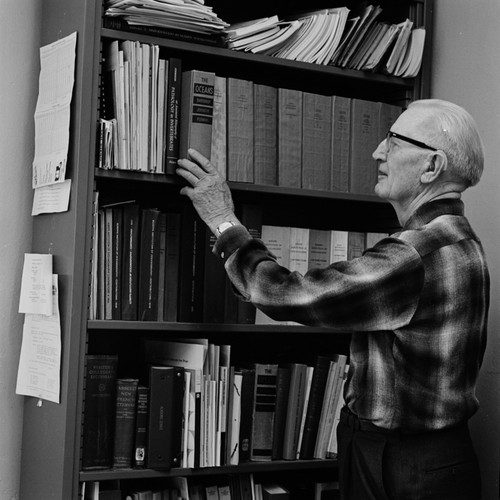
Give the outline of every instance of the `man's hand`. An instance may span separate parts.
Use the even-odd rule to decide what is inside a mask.
[[[239,222],[234,213],[234,206],[230,190],[227,184],[207,158],[194,149],[188,149],[188,159],[179,159],[176,173],[187,181],[190,186],[186,186],[181,189],[180,193],[189,197],[202,220],[206,223],[212,232],[217,236],[217,227],[223,222],[232,222],[239,225]]]

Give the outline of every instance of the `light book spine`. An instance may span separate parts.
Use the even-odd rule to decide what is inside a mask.
[[[212,129],[214,101],[215,73],[198,70],[193,69],[182,73],[182,88],[180,132],[180,149],[179,156],[183,158],[187,157],[187,151],[190,147],[195,149],[207,158],[211,158]]]

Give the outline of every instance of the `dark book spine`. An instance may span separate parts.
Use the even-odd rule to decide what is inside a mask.
[[[148,453],[147,464],[150,469],[169,470],[172,466],[172,443],[171,420],[172,412],[171,398],[174,382],[174,371],[173,367],[158,366],[151,366],[149,383],[150,389],[150,407],[148,425],[148,443],[147,447]]]
[[[255,369],[247,368],[242,368],[241,409],[240,437],[239,454],[239,462],[242,463],[250,461],[251,455],[251,447],[253,423],[253,414],[255,383]]]
[[[111,468],[113,460],[113,448],[116,400],[116,387],[118,360],[118,356],[112,355],[86,355],[86,368],[83,425],[82,438],[82,470],[97,469]]]
[[[111,272],[112,280],[112,320],[121,320],[122,271],[123,231],[123,212],[122,207],[112,207],[112,214],[112,268]]]
[[[291,375],[291,369],[287,366],[279,366],[277,378],[277,395],[275,415],[273,437],[272,460],[278,460],[283,458],[283,450],[285,426],[287,411],[289,390]]]
[[[140,252],[139,285],[139,304],[138,319],[141,321],[156,321],[158,312],[158,282],[159,278],[158,274],[159,264],[159,218],[160,212],[155,209],[142,209]]]
[[[116,387],[116,400],[115,433],[113,457],[113,467],[118,468],[130,468],[132,465],[132,461],[134,445],[135,424],[137,395],[138,379],[118,379]]]
[[[171,57],[168,64],[169,70],[168,80],[167,111],[167,139],[166,158],[165,173],[170,174],[174,174],[177,167],[177,161],[179,157],[179,140],[180,110],[182,79],[182,60],[179,58]]]
[[[179,321],[184,322],[201,322],[203,317],[203,272],[204,252],[205,234],[204,229],[205,225],[197,215],[192,207],[186,206],[182,219],[181,244],[181,266],[179,296]]]
[[[166,246],[165,253],[166,263],[165,267],[164,314],[164,320],[174,322],[178,320],[178,305],[179,283],[180,247],[180,214],[173,212],[167,212],[166,229]]]
[[[123,207],[123,248],[122,267],[123,271],[122,276],[122,310],[121,319],[129,321],[137,320],[138,302],[139,251],[140,221],[140,209],[138,204],[133,204]]]
[[[136,411],[135,430],[134,455],[133,466],[140,468],[145,467],[147,458],[147,437],[148,425],[149,403],[149,388],[145,386],[138,386],[137,393],[137,402]]]
[[[310,459],[314,458],[314,452],[316,441],[326,385],[331,358],[326,356],[317,355],[315,359],[308,404],[304,426],[300,455],[300,459]]]
[[[261,206],[243,204],[241,207],[240,218],[241,222],[248,230],[252,237],[260,239],[262,234],[262,225],[263,211]],[[238,300],[237,306],[238,310],[237,322],[243,324],[255,324],[256,308],[252,303],[241,300]]]
[[[256,374],[253,423],[251,449],[251,461],[271,461],[276,403],[277,376],[278,368],[278,364],[261,364],[259,363],[255,365]]]
[[[224,314],[225,298],[224,293],[225,287],[226,273],[222,262],[214,255],[212,251],[217,238],[208,227],[205,227],[204,260],[204,280],[203,299],[203,323],[224,323]]]

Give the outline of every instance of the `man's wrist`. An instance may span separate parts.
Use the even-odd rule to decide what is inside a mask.
[[[232,221],[225,221],[216,226],[216,236],[219,237],[223,232],[232,227],[238,224]]]

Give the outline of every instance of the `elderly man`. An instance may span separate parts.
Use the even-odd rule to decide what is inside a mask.
[[[481,497],[480,471],[466,423],[479,407],[475,390],[486,342],[487,316],[489,304],[489,276],[482,245],[465,217],[461,193],[479,181],[483,167],[483,148],[475,122],[463,108],[442,100],[422,100],[414,102],[401,114],[373,154],[378,164],[378,180],[374,193],[392,204],[402,229],[366,250],[362,257],[346,262],[337,262],[323,269],[313,269],[303,276],[279,266],[262,241],[252,238],[236,218],[229,189],[206,158],[191,149],[188,159],[179,160],[177,173],[189,183],[180,191],[189,197],[200,216],[218,238],[214,250],[224,261],[228,275],[243,300],[249,301],[273,318],[332,328],[353,330],[349,359],[350,367],[344,395],[345,402],[338,431],[341,498],[350,500],[477,499]]]

